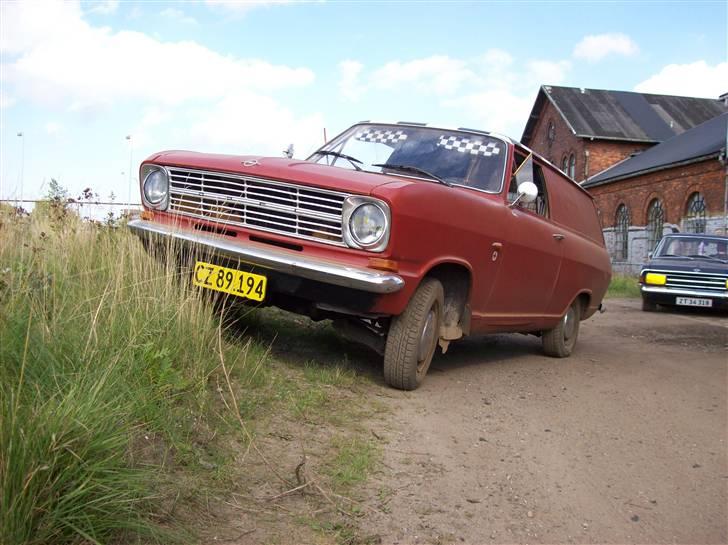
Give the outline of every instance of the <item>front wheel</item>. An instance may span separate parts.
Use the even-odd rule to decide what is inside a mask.
[[[647,312],[655,312],[659,309],[658,308],[657,304],[643,297],[641,307],[642,311]]]
[[[571,305],[556,327],[550,330],[542,332],[542,343],[544,352],[549,356],[562,358],[567,357],[571,354],[577,341],[580,323],[581,307],[579,301],[575,300]]]
[[[404,390],[414,390],[421,384],[428,370],[438,344],[440,327],[442,320],[444,301],[444,291],[440,281],[427,277],[417,289],[404,312],[392,319],[385,347],[384,362],[384,374],[385,382],[392,387]]]

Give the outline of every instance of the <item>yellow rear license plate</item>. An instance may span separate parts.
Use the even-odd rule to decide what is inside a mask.
[[[200,287],[230,294],[257,301],[263,301],[266,292],[267,280],[265,276],[197,261],[194,268],[193,277],[193,284]]]

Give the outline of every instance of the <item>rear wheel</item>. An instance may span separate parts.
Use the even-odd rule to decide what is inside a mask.
[[[438,343],[440,327],[443,313],[444,295],[442,284],[436,279],[426,278],[418,288],[404,312],[392,319],[386,343],[384,359],[384,377],[387,384],[398,389],[414,390],[421,384],[428,370]]]
[[[558,325],[552,329],[542,333],[542,343],[544,352],[549,356],[562,358],[567,357],[571,354],[577,341],[580,323],[581,306],[578,300],[575,300],[561,319]]]

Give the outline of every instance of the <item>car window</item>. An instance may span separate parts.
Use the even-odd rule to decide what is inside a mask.
[[[538,190],[538,197],[532,202],[528,203],[519,201],[516,206],[522,209],[527,210],[544,217],[549,217],[549,210],[548,197],[543,170],[539,164],[533,162],[533,157],[530,153],[528,157],[516,152],[514,158],[511,181],[508,194],[508,201],[512,202],[517,198],[518,192],[518,186],[525,181],[532,181],[536,186]]]

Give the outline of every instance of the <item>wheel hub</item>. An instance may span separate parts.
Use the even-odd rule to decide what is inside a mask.
[[[434,341],[436,316],[435,315],[435,310],[431,309],[427,316],[421,335],[418,352],[418,362],[424,361],[428,356]]]
[[[570,307],[564,317],[564,325],[563,329],[564,335],[564,340],[569,341],[573,337],[576,325],[574,312],[573,307]]]

